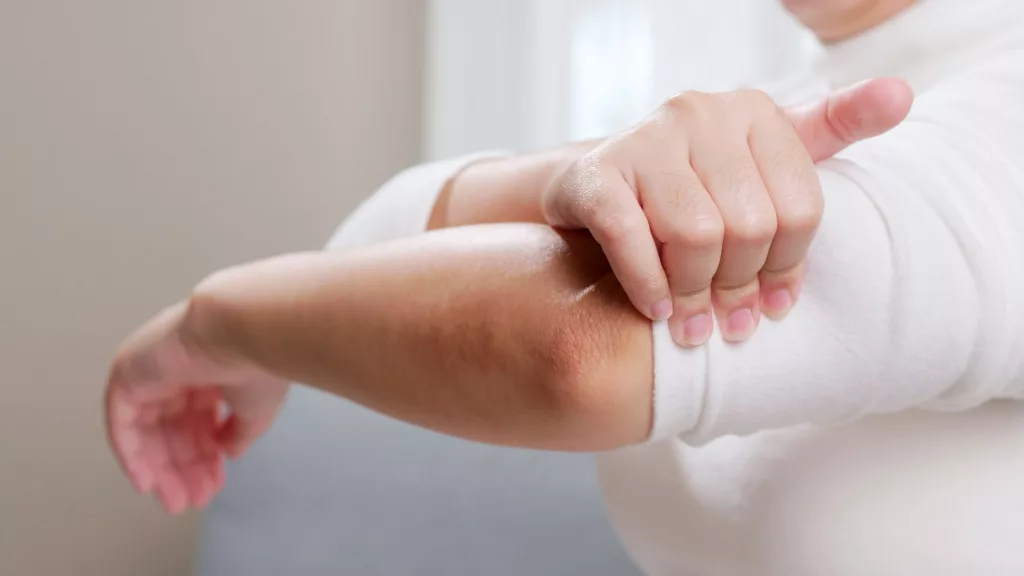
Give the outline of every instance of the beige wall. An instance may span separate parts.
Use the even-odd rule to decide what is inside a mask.
[[[107,358],[124,333],[216,266],[281,251],[318,246],[356,201],[396,169],[417,159],[420,139],[424,1],[417,0],[147,0],[0,0],[0,575],[178,575],[190,572],[195,519],[170,520],[152,504],[130,493],[106,450],[100,418],[100,397]]]

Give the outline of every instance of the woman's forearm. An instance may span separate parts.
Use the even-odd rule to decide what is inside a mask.
[[[521,224],[481,226],[447,230],[352,251],[302,254],[273,259],[224,271],[199,284],[191,304],[204,336],[224,352],[241,356],[280,376],[320,388],[389,415],[448,434],[491,443],[568,450],[602,450],[642,441],[649,432],[653,376],[650,325],[628,304],[597,245],[585,234],[561,235],[542,225]]]
[[[584,141],[542,151],[502,158],[487,159],[468,166],[450,181],[438,198],[429,226],[431,230],[468,225],[510,222],[546,222],[542,212],[541,197],[546,188],[574,162],[597,145],[597,141]]]

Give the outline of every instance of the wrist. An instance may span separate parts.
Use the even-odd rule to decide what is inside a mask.
[[[467,221],[467,207],[469,191],[473,190],[482,195],[494,195],[494,184],[493,179],[488,171],[494,168],[496,164],[508,161],[509,157],[496,156],[479,159],[464,166],[448,179],[436,200],[428,224],[428,230],[434,230],[484,222]]]
[[[572,164],[596,145],[595,140],[570,144],[550,150],[502,158],[487,159],[471,164],[451,178],[440,196],[431,219],[430,229],[479,224],[513,222],[546,223],[542,202],[544,193]]]
[[[212,274],[196,285],[188,299],[181,304],[183,311],[179,331],[186,351],[198,358],[205,358],[219,366],[247,364],[244,354],[245,346],[238,341],[239,331],[233,318],[230,293],[233,282],[231,268]]]

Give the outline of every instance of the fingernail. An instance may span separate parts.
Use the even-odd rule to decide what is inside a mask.
[[[685,347],[698,347],[706,343],[710,337],[713,329],[713,321],[711,316],[705,313],[701,313],[685,319],[681,316],[676,316],[670,321],[669,326],[673,340],[679,345]]]
[[[731,342],[735,342],[747,339],[752,334],[756,327],[754,315],[752,309],[744,308],[733,312],[729,315],[725,332],[726,339]]]
[[[789,289],[780,289],[769,293],[764,298],[764,302],[765,312],[775,316],[780,316],[785,314],[789,311],[793,304],[793,299]]]
[[[666,320],[672,316],[673,308],[672,303],[670,299],[666,299],[656,304],[652,309],[652,318],[656,321],[662,321]]]
[[[688,319],[684,323],[684,345],[697,346],[704,344],[710,337],[713,327],[713,323],[709,314],[699,314]]]

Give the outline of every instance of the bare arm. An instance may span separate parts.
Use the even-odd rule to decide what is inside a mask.
[[[532,223],[457,228],[341,251],[289,255],[220,271],[199,284],[188,299],[161,312],[127,338],[112,363],[104,401],[108,437],[123,469],[137,491],[154,494],[171,513],[205,507],[224,483],[224,456],[240,457],[271,425],[292,382],[302,382],[393,417],[446,434],[493,444],[572,451],[603,451],[645,440],[651,427],[653,383],[651,327],[626,300],[595,243],[583,234],[560,235],[548,227]],[[410,199],[402,194],[384,194],[390,200]],[[403,189],[399,181],[389,191]]]
[[[478,224],[512,222],[547,223],[542,211],[541,196],[543,191],[554,183],[555,179],[581,157],[597,145],[598,141],[585,141],[517,156],[487,160],[470,165],[451,180],[439,196],[430,220],[429,229],[434,230],[442,228]]]
[[[577,450],[600,450],[637,442],[647,437],[651,426],[653,367],[650,325],[630,305],[598,245],[587,233],[560,234],[540,225],[493,225],[440,232],[383,245],[366,246],[417,230],[417,221],[406,214],[432,211],[431,226],[444,227],[507,220],[540,220],[540,191],[595,143],[586,142],[522,156],[477,162],[460,171],[434,203],[430,183],[449,167],[426,167],[398,177],[355,214],[332,245],[346,252],[293,256],[241,267],[217,275],[199,287],[192,302],[223,347],[285,378],[311,384],[393,416],[451,434],[496,443]],[[878,131],[880,122],[868,122],[841,136],[828,131],[808,137],[821,154]],[[840,98],[839,110],[854,111],[879,107],[870,90],[864,98]],[[806,127],[828,125],[820,109],[793,113]]]
[[[659,325],[652,341],[649,324],[629,307],[594,242],[585,236],[561,238],[542,226],[498,225],[443,231],[343,255],[317,255],[292,270],[262,264],[221,275],[200,289],[196,298],[221,319],[241,351],[273,371],[346,396],[388,414],[452,434],[504,444],[595,450],[638,442],[652,429],[658,437],[683,434],[695,440],[810,422],[825,423],[920,406],[967,407],[994,397],[1015,397],[1015,370],[1004,362],[1018,338],[990,339],[1014,326],[996,321],[1017,277],[999,279],[1017,269],[1018,233],[1010,222],[1021,201],[1011,159],[1018,153],[1013,135],[1018,117],[992,113],[1014,97],[1014,76],[1000,67],[923,98],[918,114],[899,130],[858,148],[821,171],[829,208],[812,255],[806,302],[784,323],[773,325],[743,348],[714,340],[705,350],[679,350]],[[983,161],[963,150],[974,141],[989,152]],[[1020,66],[1011,59],[999,62],[1017,75]],[[654,390],[652,350],[660,369]],[[989,98],[992,107],[964,107]]]
[[[598,245],[586,234],[559,234],[541,225],[511,224],[453,229],[351,251],[293,255],[229,269],[200,284],[191,301],[192,313],[208,339],[227,353],[240,355],[272,372],[348,398],[380,412],[445,433],[491,443],[563,450],[603,450],[642,441],[650,430],[653,377],[650,324],[632,308],[611,273]]]

